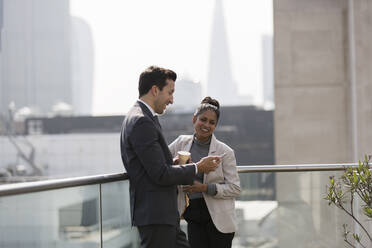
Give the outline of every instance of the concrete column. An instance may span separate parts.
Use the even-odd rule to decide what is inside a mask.
[[[349,4],[348,0],[274,0],[274,66],[275,100],[274,128],[275,136],[275,156],[277,164],[356,162],[354,158],[363,159],[363,154],[372,154],[372,34],[371,30],[372,18],[372,2],[368,0],[353,0],[353,16],[354,20],[350,20]],[[303,212],[302,218],[312,226],[307,226],[304,231],[313,233],[316,240],[327,247],[342,247],[344,243],[341,236],[341,229],[343,222],[353,226],[341,212],[327,206],[324,196],[328,177],[337,173],[323,173],[277,174],[277,192],[279,207],[282,211]],[[287,224],[279,223],[279,247],[296,247],[294,243],[287,239],[291,231],[285,225],[295,227],[299,220],[288,218]],[[355,95],[351,94],[352,81],[355,87]],[[298,246],[307,247],[303,244]]]

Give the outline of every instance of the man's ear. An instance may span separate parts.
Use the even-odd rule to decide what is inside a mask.
[[[197,117],[194,115],[192,119],[193,124],[195,124]]]
[[[157,96],[158,92],[159,92],[159,88],[155,85],[153,85],[150,90],[152,95],[153,96]]]

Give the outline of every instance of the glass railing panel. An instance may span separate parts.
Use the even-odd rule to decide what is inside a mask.
[[[266,201],[275,200],[276,196],[275,185],[276,181],[275,177],[275,173],[269,172],[267,173],[243,173],[245,174],[240,173],[242,191],[239,199],[247,201],[251,200],[255,201],[259,200]]]
[[[134,248],[139,247],[139,238],[137,228],[131,226],[129,188],[129,180],[124,181],[102,184],[101,188],[102,202],[102,230],[103,248],[118,248],[129,247]]]
[[[270,173],[240,173],[242,188],[242,194],[236,201],[236,211],[238,222],[238,230],[233,241],[233,247],[284,248],[310,247],[313,248],[335,248],[344,247],[345,244],[342,236],[342,224],[346,222],[352,229],[354,225],[346,215],[338,209],[332,206],[328,206],[327,201],[323,199],[326,195],[326,185],[328,185],[330,176],[340,176],[342,172],[333,172],[326,171],[322,172],[292,172]],[[262,191],[254,191],[245,185],[250,185],[249,181],[252,177],[252,175],[256,175],[267,180],[275,180],[271,191],[269,186]],[[262,197],[266,194],[273,197]],[[256,200],[251,196],[256,194]],[[263,185],[270,185],[269,181]]]
[[[54,190],[3,197],[0,198],[0,247],[13,248],[80,248],[91,248],[100,247],[99,208],[99,185],[91,185],[78,187]]]
[[[274,201],[276,197],[275,184],[275,173],[246,173],[244,174],[240,174],[242,191],[237,204],[238,206],[241,202],[252,201],[250,202],[261,201],[265,201],[275,205]],[[187,234],[187,223],[185,220],[181,220],[181,229]],[[241,209],[237,209],[237,214],[240,215]]]
[[[11,196],[0,196],[0,247],[14,248],[33,247],[41,248],[48,247],[100,247],[102,234],[102,247],[139,247],[138,229],[131,227],[129,201],[129,181],[125,180],[109,183],[92,185]],[[236,199],[236,211],[238,228],[233,241],[233,248],[247,247],[270,248],[289,248],[296,247],[329,248],[344,247],[345,243],[342,236],[343,231],[342,224],[348,224],[350,228],[354,228],[354,223],[340,210],[332,206],[328,206],[328,202],[324,199],[330,175],[339,177],[343,172],[330,171],[314,172],[306,172],[250,173],[240,173],[242,192],[240,197]],[[182,227],[186,230],[186,223],[182,220]],[[100,216],[102,220],[102,230],[101,228]]]

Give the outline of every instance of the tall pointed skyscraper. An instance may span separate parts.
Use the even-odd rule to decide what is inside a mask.
[[[214,12],[211,41],[210,52],[209,65],[207,90],[207,94],[216,99],[219,100],[222,105],[233,105],[238,104],[238,97],[237,92],[236,85],[233,79],[230,63],[230,57],[229,52],[226,32],[225,27],[225,22],[223,13],[222,0],[216,0]]]

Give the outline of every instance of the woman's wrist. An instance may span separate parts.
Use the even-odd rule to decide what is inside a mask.
[[[206,194],[213,196],[217,194],[217,188],[216,184],[208,184],[206,185],[207,187]]]

